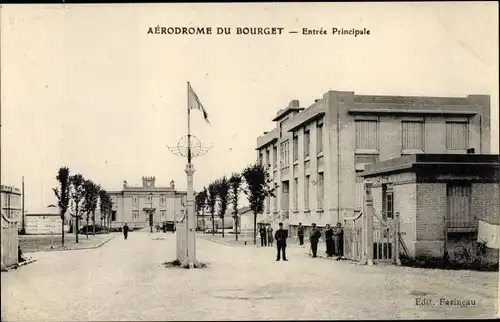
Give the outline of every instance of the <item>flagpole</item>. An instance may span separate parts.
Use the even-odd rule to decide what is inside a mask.
[[[191,111],[190,105],[190,101],[189,103],[190,97],[190,92],[189,94],[190,88],[190,84],[191,83],[187,82],[187,91],[188,115],[188,140],[187,144],[188,154],[187,156],[188,160],[188,164],[191,164],[191,141],[190,122],[190,109]]]

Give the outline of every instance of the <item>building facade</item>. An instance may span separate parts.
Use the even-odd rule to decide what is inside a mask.
[[[363,194],[363,179],[357,175],[364,170],[365,165],[406,155],[423,153],[464,154],[468,152],[490,154],[490,97],[486,95],[469,95],[465,97],[425,97],[357,95],[353,92],[329,91],[307,108],[300,107],[297,100],[292,100],[287,108],[278,111],[275,118],[276,128],[257,138],[258,161],[266,166],[273,182],[277,186],[276,197],[266,199],[265,212],[260,220],[283,221],[295,235],[295,229],[300,221],[306,228],[313,222],[320,226],[342,222],[344,217],[354,216],[362,210]]]
[[[456,245],[467,239],[477,240],[479,221],[490,221],[498,217],[500,212],[499,195],[499,155],[468,155],[442,154],[414,154],[368,165],[360,175],[372,183],[373,208],[378,217],[385,221],[393,219],[398,212],[401,236],[411,256],[443,256],[445,250],[450,253]]]
[[[155,177],[142,177],[142,186],[129,186],[126,180],[123,183],[123,189],[120,191],[113,191],[109,192],[112,202],[112,214],[111,223],[112,227],[120,227],[127,223],[130,227],[137,228],[149,227],[151,223],[154,226],[165,221],[175,221],[181,217],[185,210],[187,192],[183,191],[176,191],[174,181],[171,181],[169,186],[159,187],[155,185]]]
[[[22,218],[22,195],[20,189],[10,186],[1,185],[0,188],[1,209],[2,215],[11,220],[16,221],[19,229],[21,228]]]

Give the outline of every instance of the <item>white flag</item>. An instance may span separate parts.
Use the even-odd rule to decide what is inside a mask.
[[[191,86],[189,82],[188,83],[188,109],[197,109],[201,111],[202,111],[204,119],[209,125],[210,123],[208,119],[208,114],[202,104],[197,95]]]

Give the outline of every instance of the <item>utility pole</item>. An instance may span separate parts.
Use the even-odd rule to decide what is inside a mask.
[[[21,234],[24,234],[25,232],[25,191],[24,180],[24,176],[22,176],[22,215],[21,213],[22,219],[21,217],[22,221]]]

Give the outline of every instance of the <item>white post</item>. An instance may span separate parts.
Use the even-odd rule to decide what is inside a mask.
[[[195,171],[194,166],[189,162],[186,167],[185,171],[187,175],[187,190],[186,211],[187,215],[186,222],[186,230],[187,232],[185,240],[187,244],[186,246],[187,253],[184,262],[182,266],[191,268],[195,267],[199,267],[199,263],[196,259],[196,237],[195,233],[196,225],[196,218],[194,210],[193,175]]]

